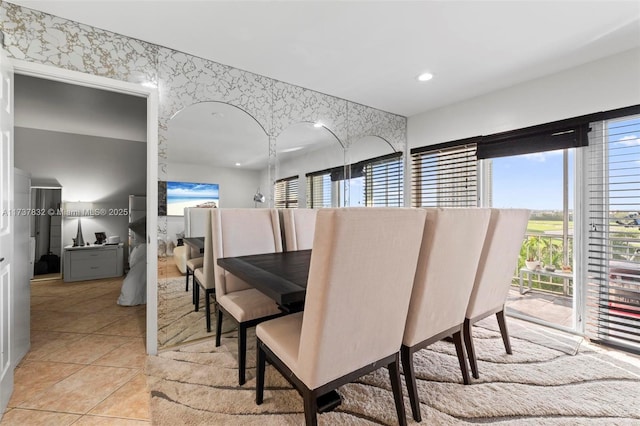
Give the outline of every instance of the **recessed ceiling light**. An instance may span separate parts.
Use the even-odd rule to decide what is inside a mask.
[[[423,82],[431,80],[433,78],[433,74],[429,73],[430,72],[426,72],[421,74],[417,77],[418,81],[419,81]]]
[[[237,162],[236,161],[235,166],[241,166],[241,163]]]
[[[324,126],[321,122],[315,122],[313,126],[316,128],[320,128]]]

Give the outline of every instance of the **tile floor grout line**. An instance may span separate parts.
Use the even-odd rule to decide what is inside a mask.
[[[126,417],[108,414],[91,414],[90,412],[142,376],[146,385],[146,377],[142,361],[136,361],[140,366],[134,367],[126,361],[122,362],[125,366],[99,364],[100,359],[105,358],[107,364],[111,355],[112,363],[118,364],[117,350],[122,350],[122,356],[139,358],[140,354],[146,355],[144,348],[139,355],[135,346],[140,342],[145,343],[145,329],[146,305],[131,310],[117,305],[115,301],[119,295],[122,280],[111,280],[103,285],[112,285],[113,289],[91,297],[73,292],[79,301],[57,311],[32,308],[32,325],[44,319],[48,320],[61,321],[58,330],[46,329],[32,328],[32,335],[38,335],[37,340],[32,342],[28,352],[19,365],[23,372],[24,399],[8,407],[4,414],[11,412],[18,413],[24,411],[76,416],[74,423],[84,418],[118,419],[150,423],[150,414],[148,407],[141,412],[132,411],[133,415],[139,415],[145,417]],[[70,412],[67,405],[58,405],[62,410],[53,410],[45,405],[37,408],[19,406],[49,391],[53,387],[90,367],[118,369],[127,378],[114,388],[105,388],[109,393],[88,408]],[[72,352],[75,343],[93,337],[103,340],[115,341],[116,345],[89,362],[73,362],[45,359],[56,354],[62,355],[65,350]],[[106,316],[112,315],[113,320],[105,324],[99,324],[100,318],[96,320],[99,326],[96,330],[87,331],[69,330],[61,325],[65,317],[72,321],[95,314]],[[28,368],[39,364],[44,368],[48,365],[55,370],[57,365],[76,366],[76,370],[51,382],[40,380],[41,375]],[[113,307],[108,306],[92,312],[73,312],[73,307],[83,302],[82,297],[95,301],[106,298],[114,298]],[[39,285],[37,291],[32,292],[32,297],[45,297],[44,292],[51,287],[55,293],[57,288],[49,283]],[[52,350],[47,349],[47,345],[56,341],[61,336],[71,340]],[[29,395],[30,376],[34,376],[35,383],[45,387]],[[65,294],[50,296],[49,301],[64,298]],[[139,398],[140,392],[135,388],[133,396]],[[146,386],[142,393],[148,398],[149,394]],[[124,402],[115,399],[116,406]],[[86,289],[90,293],[96,289]],[[109,331],[112,326],[116,331]],[[122,349],[129,344],[129,349]],[[30,355],[39,357],[34,359]]]
[[[142,373],[142,369],[139,369],[140,371],[132,376],[130,379],[117,388],[103,399],[96,404],[88,410],[85,414],[86,415],[90,415],[89,413],[99,405],[105,401],[113,395],[119,390],[134,379],[141,371]]]

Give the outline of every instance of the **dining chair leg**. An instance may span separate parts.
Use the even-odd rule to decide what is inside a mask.
[[[195,307],[197,305],[196,298],[196,293],[198,290],[197,288],[198,286],[195,280],[195,276],[193,279],[192,290],[192,303]]]
[[[210,296],[209,298],[210,293],[206,288],[204,292],[205,300],[205,308],[206,322],[206,326],[207,332],[211,332],[211,319]]]
[[[475,353],[472,335],[472,327],[471,323],[469,319],[465,319],[464,323],[463,334],[464,339],[466,348],[473,377],[477,379],[479,378],[476,355]]]
[[[257,341],[256,374],[256,404],[258,405],[262,404],[263,400],[264,388],[264,384],[266,364],[266,355],[259,341]]]
[[[199,310],[199,292],[200,294],[199,287],[200,287],[198,283],[194,280],[193,287],[194,294],[194,298],[195,312],[198,312]]]
[[[215,347],[219,347],[221,343],[221,332],[222,328],[223,314],[222,310],[219,307],[217,310],[217,319],[216,330]]]
[[[189,286],[189,268],[187,268],[186,271],[186,284],[185,291],[188,292]]]
[[[317,426],[317,399],[314,393],[308,389],[304,389],[303,392],[304,409],[305,417],[305,422],[306,426]]]
[[[401,388],[401,382],[399,368],[399,353],[396,353],[394,361],[389,364],[388,367],[391,385],[393,391],[394,399],[397,413],[398,421],[399,426],[407,426],[407,421],[406,416],[404,408],[404,403],[403,396]]]
[[[413,362],[413,354],[410,348],[402,344],[401,351],[401,358],[405,381],[410,401],[413,417],[416,422],[421,422],[421,415],[419,405],[419,401],[416,381]]]
[[[466,385],[470,384],[470,380],[466,357],[464,348],[463,343],[462,330],[453,334],[453,340],[456,350],[457,355],[459,362],[461,371],[463,378],[463,383]]]
[[[512,354],[512,351],[505,318],[504,314],[504,310],[496,313],[496,316],[505,348],[507,354]]]
[[[239,324],[238,331],[238,351],[239,373],[239,385],[243,386],[246,380],[245,374],[246,364],[246,332],[247,328],[243,324]]]

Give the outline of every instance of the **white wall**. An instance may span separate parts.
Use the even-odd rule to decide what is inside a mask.
[[[475,136],[495,133],[592,113],[633,105],[640,104],[640,47],[596,61],[549,76],[531,81],[452,105],[423,113],[408,118],[408,148],[423,146]]]
[[[15,80],[16,97],[15,102],[15,126],[36,129],[95,136],[132,141],[146,142],[146,99],[124,94],[17,74]]]
[[[142,143],[97,137],[16,127],[15,132],[15,166],[30,173],[33,179],[42,178],[56,179],[62,185],[62,201],[94,202],[96,208],[117,209],[128,209],[128,194],[146,194],[146,144]],[[128,215],[113,215],[109,216],[82,219],[83,234],[85,241],[91,242],[95,240],[95,232],[103,231],[108,235],[119,235],[126,242],[128,231]],[[77,218],[63,219],[63,245],[71,244],[77,229]]]
[[[253,170],[226,168],[214,167],[191,164],[171,162],[167,168],[167,180],[172,181],[176,181],[206,183],[219,184],[219,206],[223,208],[240,208],[253,207],[253,196],[260,183],[260,172]]]
[[[167,180],[189,182],[210,183],[219,185],[219,207],[224,208],[254,208],[253,196],[257,189],[261,185],[260,172],[253,170],[211,167],[201,165],[171,162],[167,167]],[[167,239],[176,242],[176,233],[184,231],[184,217],[167,216]],[[262,193],[268,194],[268,189],[261,187]]]

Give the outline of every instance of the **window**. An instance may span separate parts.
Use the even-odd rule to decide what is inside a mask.
[[[411,150],[412,168],[412,207],[473,207],[478,205],[477,188],[477,170],[476,143],[468,141],[455,142],[419,148]]]
[[[403,172],[402,153],[396,153],[376,158],[368,161],[363,165],[364,189],[364,204],[368,207],[400,207],[404,205],[403,196]]]
[[[310,173],[306,175],[307,197],[307,208],[313,208],[332,207],[332,186],[331,171],[327,169],[326,171]]]
[[[298,208],[298,175],[278,180],[275,184],[275,208]]]
[[[588,155],[587,203],[588,247],[585,263],[587,287],[586,299],[587,311],[586,333],[594,339],[640,352],[640,114],[593,123]]]

